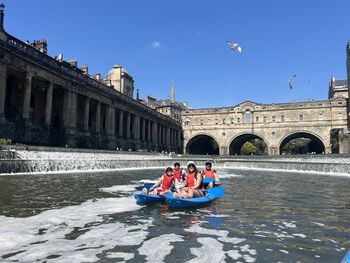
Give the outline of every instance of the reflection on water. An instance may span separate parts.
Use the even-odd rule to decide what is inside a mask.
[[[172,210],[165,203],[146,207],[136,205],[132,195],[135,180],[146,179],[154,179],[162,171],[146,170],[78,175],[0,176],[0,261],[11,262],[31,262],[35,261],[60,262],[120,262],[125,261],[148,262],[280,262],[339,262],[341,258],[350,247],[350,200],[350,178],[319,175],[250,171],[224,170],[218,171],[224,179],[225,196],[205,208],[186,210]]]

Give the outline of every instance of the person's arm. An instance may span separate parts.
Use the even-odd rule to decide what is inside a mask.
[[[200,172],[198,172],[196,178],[196,184],[193,188],[193,189],[197,189],[201,186],[202,180],[202,176]]]
[[[214,170],[215,184],[221,184],[221,182],[215,170]]]
[[[150,192],[154,190],[156,188],[161,185],[163,180],[163,175],[159,180],[159,181],[154,184],[149,190]]]

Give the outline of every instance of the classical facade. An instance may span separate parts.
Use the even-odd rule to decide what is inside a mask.
[[[47,55],[47,42],[42,40],[32,43],[26,43],[8,34],[3,28],[3,11],[1,11],[0,38],[0,138],[9,138],[18,143],[22,143],[57,146],[81,147],[113,149],[119,148],[136,150],[141,149],[148,150],[181,152],[183,144],[181,126],[178,122],[156,111],[133,99],[133,78],[119,65],[114,66],[106,78],[102,79],[100,74],[89,76],[87,64],[79,70],[76,60],[65,62],[60,55],[57,59]]]
[[[230,155],[240,154],[241,147],[247,140],[258,139],[264,142],[266,153],[270,155],[276,155],[283,154],[283,147],[290,141],[297,138],[307,138],[313,140],[316,145],[314,153],[350,153],[350,140],[349,117],[350,107],[349,103],[350,71],[350,41],[347,46],[347,80],[336,80],[333,76],[329,86],[329,100],[311,101],[292,103],[284,103],[262,104],[249,101],[230,107],[215,108],[189,109],[183,112],[182,117],[185,153],[192,153]]]

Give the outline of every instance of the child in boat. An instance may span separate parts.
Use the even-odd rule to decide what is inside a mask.
[[[197,169],[194,162],[190,161],[189,163],[188,161],[187,168],[188,172],[186,175],[186,179],[184,183],[184,187],[181,192],[178,196],[174,194],[174,197],[187,198],[200,197],[204,196],[204,193],[201,188],[202,182],[202,176],[200,172]]]
[[[186,178],[186,174],[184,170],[182,169],[180,164],[179,162],[175,162],[174,164],[174,168],[173,173],[176,180],[175,181],[175,187],[177,190],[182,188],[183,186],[183,184]]]
[[[216,172],[216,170],[212,169],[212,162],[208,161],[205,164],[205,170],[202,171],[202,177],[205,178],[212,178],[216,181],[208,183],[206,183],[204,184],[204,188],[207,189],[211,188],[215,185],[220,185],[221,183],[219,178]]]
[[[171,187],[173,186],[175,178],[173,173],[173,169],[169,166],[167,166],[164,174],[160,179],[160,180],[153,185],[149,190],[149,194],[156,195],[163,195],[169,193],[171,193]],[[143,194],[147,194],[147,188],[144,188],[142,191]]]

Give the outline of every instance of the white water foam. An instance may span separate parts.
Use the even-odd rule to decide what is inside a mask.
[[[120,192],[125,193],[134,192],[135,190],[135,186],[137,185],[113,185],[115,186],[100,188],[99,191],[100,191],[108,193],[113,193]]]
[[[7,258],[7,260],[17,260],[23,262],[27,262],[40,261],[51,255],[56,255],[60,257],[54,259],[50,259],[50,262],[94,262],[98,259],[97,255],[118,245],[137,245],[141,243],[147,234],[146,230],[149,226],[145,224],[133,225],[129,226],[121,223],[103,223],[103,215],[106,215],[136,210],[142,207],[135,204],[134,200],[131,198],[107,198],[87,201],[77,206],[71,206],[59,209],[49,210],[35,216],[24,218],[17,218],[0,216],[0,253],[0,257],[11,253],[22,252]],[[71,235],[79,229],[81,234],[74,238],[66,238]]]
[[[109,253],[108,253],[106,257],[109,258],[121,258],[126,261],[131,259],[134,258],[134,254],[132,253],[116,252],[111,252]]]
[[[146,257],[147,262],[164,262],[165,257],[171,253],[171,251],[174,247],[174,246],[170,244],[174,242],[179,242],[183,241],[183,237],[179,235],[173,234],[166,234],[155,237],[144,242],[143,242],[142,246],[138,249],[139,254],[141,255],[145,255]]]
[[[197,257],[193,259],[188,261],[190,263],[197,263],[207,262],[216,263],[225,262],[225,258],[226,258],[225,254],[223,250],[223,245],[215,239],[206,237],[201,237],[203,238],[197,238],[197,241],[202,244],[202,246],[198,248],[190,248],[191,253]]]

